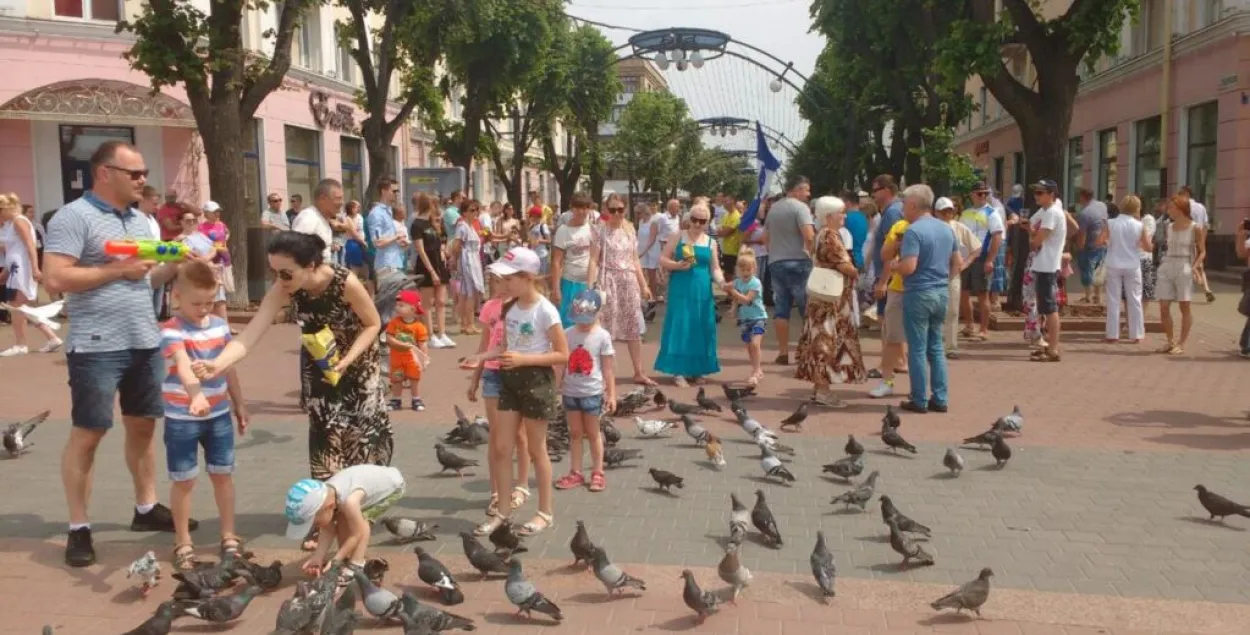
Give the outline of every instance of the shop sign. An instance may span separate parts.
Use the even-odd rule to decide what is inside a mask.
[[[359,134],[355,119],[355,107],[349,104],[337,103],[331,108],[329,94],[324,91],[314,90],[309,93],[309,106],[315,124],[320,128],[355,135]]]
[[[990,149],[990,144],[989,140],[984,140],[976,143],[974,147],[974,156],[980,156],[988,154]]]

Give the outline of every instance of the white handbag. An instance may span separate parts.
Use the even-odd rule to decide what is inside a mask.
[[[845,284],[845,279],[844,275],[833,269],[814,267],[809,275],[806,287],[808,297],[821,301],[833,303],[841,300]]]

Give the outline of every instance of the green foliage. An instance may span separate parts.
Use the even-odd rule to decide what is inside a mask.
[[[610,150],[613,164],[632,173],[635,179],[644,182],[643,190],[672,192],[694,176],[698,169],[697,162],[703,145],[697,123],[691,118],[685,101],[665,91],[635,93],[622,112]]]
[[[952,145],[955,133],[953,128],[930,128],[923,131],[924,142],[921,148],[913,148],[909,151],[920,157],[923,174],[923,181],[931,185],[939,195],[960,194],[967,194],[979,179],[971,155],[954,152]]]
[[[757,175],[745,157],[739,154],[727,152],[718,148],[708,148],[703,150],[695,162],[698,167],[694,175],[685,182],[681,189],[685,190],[692,196],[711,196],[722,192],[739,200],[750,200],[755,197],[757,186]]]

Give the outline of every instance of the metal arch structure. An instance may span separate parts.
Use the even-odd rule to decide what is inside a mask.
[[[759,124],[768,140],[775,142],[792,154],[797,153],[797,144],[788,138],[785,133],[759,121],[736,117],[712,117],[696,120],[701,129],[711,129],[718,128],[724,130],[730,129],[749,130],[753,124]]]

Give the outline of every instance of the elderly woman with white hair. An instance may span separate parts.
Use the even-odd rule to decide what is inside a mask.
[[[816,224],[819,229],[814,239],[813,274],[822,269],[836,271],[845,278],[840,297],[832,298],[809,294],[803,331],[798,345],[796,378],[813,383],[813,402],[832,407],[845,407],[845,403],[833,394],[830,387],[836,383],[861,383],[867,378],[858,336],[855,281],[858,273],[840,230],[844,219],[845,203],[837,197],[827,196],[816,200],[814,204]]]
[[[669,296],[655,369],[673,377],[677,387],[688,387],[690,381],[702,385],[705,381],[704,377],[720,371],[717,347],[717,334],[712,283],[723,288],[725,280],[719,264],[719,247],[707,233],[711,218],[710,208],[697,203],[689,212],[688,227],[668,238],[659,263],[669,274]]]

